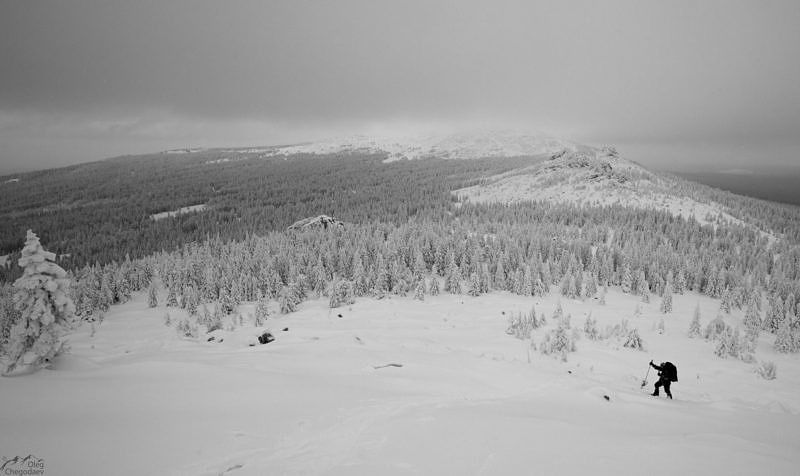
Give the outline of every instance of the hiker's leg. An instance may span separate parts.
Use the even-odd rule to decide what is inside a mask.
[[[660,380],[656,382],[654,388],[655,388],[653,393],[651,394],[654,396],[658,396],[659,394],[659,388],[662,384],[662,382]]]
[[[667,380],[668,381],[665,381],[663,385],[666,393],[669,398],[672,399],[672,395],[670,389],[671,382]]]

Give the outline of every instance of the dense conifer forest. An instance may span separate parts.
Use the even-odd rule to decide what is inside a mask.
[[[572,299],[600,298],[608,286],[615,286],[644,300],[661,299],[663,313],[671,312],[671,294],[696,291],[721,300],[721,313],[737,308],[751,308],[759,327],[775,334],[785,328],[800,345],[796,298],[800,295],[800,249],[797,238],[798,209],[718,192],[718,200],[734,205],[741,216],[760,216],[759,226],[702,224],[661,211],[614,206],[594,207],[552,203],[476,204],[456,202],[451,190],[530,162],[530,158],[463,161],[431,160],[382,163],[382,156],[297,157],[290,160],[249,158],[221,163],[203,154],[197,157],[153,156],[130,161],[122,159],[22,176],[15,192],[5,184],[3,210],[3,252],[13,251],[28,227],[41,232],[45,247],[71,257],[61,260],[70,273],[72,299],[81,320],[97,319],[110,305],[127,301],[133,292],[162,285],[168,292],[167,305],[185,308],[202,323],[215,319],[204,304],[213,303],[214,314],[236,313],[239,303],[277,299],[281,312],[290,313],[307,297],[328,297],[332,308],[365,296],[409,295],[419,299],[441,292],[479,294],[496,291],[536,296],[555,292]],[[287,224],[321,212],[333,215],[347,223],[343,228],[286,230]],[[1,331],[5,338],[14,314],[8,283],[0,288],[0,301],[6,316]],[[206,204],[207,210],[155,221],[149,215],[196,204]],[[13,265],[4,269],[6,280],[19,271]]]
[[[399,224],[414,216],[440,216],[449,210],[452,200],[450,190],[471,184],[480,177],[510,170],[532,159],[453,161],[437,159],[423,161],[383,163],[384,155],[364,154],[325,157],[299,156],[286,160],[279,158],[261,158],[256,154],[229,154],[223,151],[209,151],[195,154],[161,154],[132,158],[122,158],[14,176],[19,182],[5,182],[13,177],[0,177],[0,256],[21,250],[27,228],[35,230],[46,248],[58,254],[62,267],[73,268],[145,256],[156,251],[177,249],[182,244],[214,237],[225,241],[285,228],[295,221],[311,215],[326,213],[348,222],[387,222]],[[166,220],[152,220],[151,215],[200,204],[206,205],[205,212],[180,215]],[[17,269],[2,269],[2,280],[14,279]]]

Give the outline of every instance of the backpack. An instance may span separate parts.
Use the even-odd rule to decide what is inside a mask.
[[[670,362],[666,362],[662,364],[662,371],[667,378],[672,382],[678,382],[677,370],[676,366]]]

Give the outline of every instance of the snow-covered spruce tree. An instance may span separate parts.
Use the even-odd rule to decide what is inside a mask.
[[[599,304],[601,305],[605,305],[606,304],[607,286],[604,286],[602,291],[601,292],[599,300]]]
[[[284,286],[281,290],[279,294],[279,298],[278,300],[281,314],[287,314],[295,311],[299,302],[295,293],[291,288],[293,286]]]
[[[644,350],[644,343],[638,332],[638,328],[632,328],[628,333],[622,347],[630,348],[642,351]]]
[[[726,329],[727,325],[723,319],[721,314],[719,314],[712,321],[711,320],[705,330],[704,337],[708,340],[716,340]]]
[[[751,341],[757,340],[759,335],[762,323],[755,304],[752,298],[748,303],[743,321],[744,326],[748,337]]]
[[[447,263],[444,269],[444,275],[445,279],[444,286],[445,291],[452,294],[461,294],[460,278],[461,279],[460,271],[455,261],[455,255],[452,249],[447,253]]]
[[[531,324],[533,329],[534,329],[538,328],[541,324],[537,317],[537,312],[536,314],[535,306],[532,306],[528,314],[528,320],[529,320]]]
[[[13,299],[15,308],[20,314],[10,331],[6,349],[5,373],[10,373],[21,365],[37,367],[47,363],[63,349],[62,336],[71,326],[74,318],[74,305],[69,296],[69,281],[65,271],[55,263],[55,254],[44,250],[35,234],[28,229],[25,245],[17,264],[24,269],[23,275],[15,281]]]
[[[585,336],[590,340],[594,341],[599,339],[600,337],[599,331],[597,327],[597,321],[591,317],[591,312],[586,318],[583,329]]]
[[[199,303],[200,298],[199,294],[192,285],[188,285],[183,288],[182,300],[182,304],[187,311],[189,315],[193,316],[197,314]]]
[[[329,308],[335,308],[344,305],[349,305],[354,303],[353,291],[353,287],[351,282],[347,280],[338,280],[333,283],[331,287],[329,303]]]
[[[177,296],[173,284],[167,285],[168,291],[166,302],[166,307],[178,307]]]
[[[470,288],[468,292],[469,295],[475,297],[480,296],[481,292],[481,286],[479,276],[477,273],[473,272],[470,277]]]
[[[798,351],[798,340],[793,329],[788,319],[786,319],[779,330],[774,342],[774,347],[777,352],[784,353],[792,353]]]
[[[718,357],[725,358],[729,355],[730,347],[730,340],[732,336],[731,328],[727,325],[722,332],[718,334],[717,339],[717,344],[715,348],[714,352]]]
[[[416,285],[415,288],[413,299],[420,301],[425,301],[425,283],[424,278],[421,278]]]
[[[262,293],[259,298],[255,308],[254,321],[254,325],[257,327],[263,326],[265,322],[268,318],[270,314],[270,311],[267,298]]]
[[[547,355],[559,355],[563,361],[567,361],[567,354],[576,350],[575,341],[568,328],[560,323],[557,328],[546,333],[540,346],[541,352]]]
[[[434,273],[431,278],[430,288],[429,291],[431,296],[438,296],[440,293],[441,289],[439,280],[436,274],[437,273]]]
[[[700,312],[699,303],[698,303],[695,308],[694,314],[688,332],[688,337],[693,338],[701,336],[702,331],[701,324],[701,316]]]
[[[148,308],[154,308],[158,306],[157,288],[154,281],[151,281],[148,291]]]
[[[731,291],[729,287],[726,287],[722,294],[720,305],[720,309],[726,314],[730,314],[732,306],[733,297]]]
[[[512,314],[509,317],[506,333],[522,340],[530,339],[532,330],[536,328],[536,319],[535,310],[527,314],[520,313]]]
[[[626,264],[623,269],[621,281],[621,285],[623,293],[630,293],[632,290],[632,281],[633,281],[631,272],[630,267]]]
[[[672,313],[672,286],[668,282],[663,292],[662,299],[659,310],[663,313]]]

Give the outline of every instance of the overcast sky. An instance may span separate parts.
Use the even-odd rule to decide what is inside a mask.
[[[684,168],[696,165],[731,168],[800,163],[800,1],[784,1],[644,1],[408,1],[178,1],[156,0],[41,1],[0,0],[0,174],[181,147],[281,144],[341,134],[474,124],[542,130],[563,138],[591,144],[615,144],[625,156],[659,168]]]

